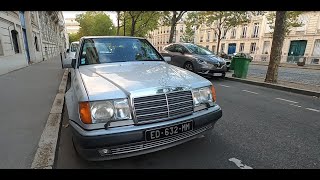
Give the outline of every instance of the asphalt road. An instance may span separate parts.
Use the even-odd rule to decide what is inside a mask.
[[[214,130],[208,135],[202,138],[196,139],[175,147],[153,153],[124,159],[100,162],[88,162],[80,158],[75,152],[72,145],[70,127],[66,127],[68,117],[65,110],[59,145],[56,168],[136,168],[143,169],[158,168],[162,169],[181,168],[206,168],[228,169],[251,168],[255,169],[264,168],[284,168],[288,169],[295,168],[320,168],[320,99],[247,84],[224,80],[213,80],[217,94],[217,101],[223,110],[223,116],[217,123]]]
[[[295,68],[279,67],[278,78],[278,80],[285,81],[300,83],[304,84],[315,85],[320,85],[320,70],[304,69],[299,68]],[[248,76],[260,77],[265,78],[268,66],[258,65],[250,65],[249,68],[248,72]]]

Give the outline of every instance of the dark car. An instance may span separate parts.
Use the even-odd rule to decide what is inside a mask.
[[[170,56],[171,60],[170,64],[180,67],[199,74],[210,76],[217,76],[224,77],[226,73],[227,69],[226,62],[224,59],[217,56],[214,53],[203,47],[195,44],[189,43],[174,43],[168,45],[164,47],[161,54],[164,56]]]

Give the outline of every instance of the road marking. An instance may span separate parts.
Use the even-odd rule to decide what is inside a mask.
[[[276,99],[288,102],[295,103],[299,103],[294,101],[293,101],[281,98],[276,98]]]
[[[311,108],[306,108],[306,109],[311,111],[320,112],[320,110],[318,110]]]
[[[242,91],[254,94],[258,94],[258,93],[246,90],[242,90]]]
[[[241,160],[234,158],[230,158],[229,161],[234,162],[236,165],[237,166],[241,169],[253,169],[253,168],[244,164],[242,164]]]
[[[220,86],[221,86],[229,88],[230,86],[220,84]]]
[[[291,106],[300,107],[298,108],[303,107],[295,104],[290,104]]]

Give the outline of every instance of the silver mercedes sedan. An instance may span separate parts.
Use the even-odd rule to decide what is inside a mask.
[[[212,130],[215,124],[222,116],[222,110],[216,102],[216,96],[214,87],[210,81],[190,71],[168,64],[170,57],[162,57],[158,51],[144,38],[130,37],[97,36],[93,37],[81,37],[75,57],[68,66],[71,72],[71,86],[66,93],[65,98],[70,123],[73,134],[73,145],[80,156],[89,161],[95,161],[115,159],[139,155],[165,149],[186,142]]]

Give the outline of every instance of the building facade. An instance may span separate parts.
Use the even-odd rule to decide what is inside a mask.
[[[272,33],[273,31],[268,24],[267,14],[262,15],[257,15],[252,17],[250,23],[243,24],[228,31],[221,40],[220,44],[219,51],[224,53],[231,54],[238,52],[250,53],[254,61],[269,61],[272,41]],[[299,19],[304,25],[300,27],[292,28],[289,34],[285,37],[282,52],[281,62],[295,63],[300,60],[305,60],[307,64],[319,64],[320,54],[320,11],[311,11],[302,14]],[[205,47],[215,52],[217,48],[217,37],[211,27],[202,26],[195,32],[195,43]]]
[[[76,33],[78,32],[80,28],[80,24],[74,19],[76,18],[65,18],[65,25],[67,33],[72,34],[72,33]]]
[[[43,61],[58,55],[66,49],[66,38],[64,30],[64,19],[61,11],[0,11],[0,74],[4,74],[13,70],[21,68],[33,63]]]
[[[159,26],[158,28],[150,32],[149,31],[148,38],[147,38],[158,51],[161,51],[163,47],[169,44],[170,30],[171,27],[169,26]],[[173,37],[173,42],[181,42],[181,38],[186,28],[186,26],[182,21],[177,23],[175,33]]]

